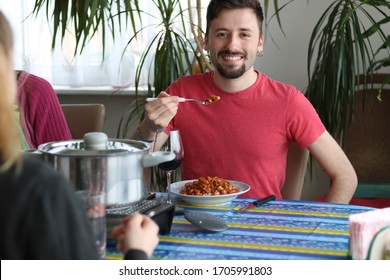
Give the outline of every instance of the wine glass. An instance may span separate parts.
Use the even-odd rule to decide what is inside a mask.
[[[173,160],[168,162],[164,162],[158,165],[158,167],[166,173],[167,185],[167,189],[168,197],[167,202],[172,204],[170,192],[171,179],[171,175],[172,171],[176,169],[180,166],[182,159],[184,156],[184,149],[179,129],[175,129],[170,131],[170,133],[168,145],[167,150],[172,152],[175,154],[175,158]]]

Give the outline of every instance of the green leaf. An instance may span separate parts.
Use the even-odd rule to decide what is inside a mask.
[[[385,42],[380,46],[389,53],[389,48],[386,42],[386,35],[380,27],[388,22],[389,6],[381,1],[383,9],[375,8],[383,18],[374,19],[366,8],[372,6],[375,1],[334,0],[327,8],[318,21],[314,28],[309,42],[307,67],[309,78],[309,83],[305,93],[314,106],[327,129],[337,139],[342,139],[344,129],[350,122],[353,116],[353,110],[352,106],[356,91],[356,77],[360,74],[369,75],[374,69],[378,69],[374,57],[379,51],[374,51],[370,39],[375,33]],[[383,63],[379,62],[378,67]],[[362,86],[367,87],[366,83]]]

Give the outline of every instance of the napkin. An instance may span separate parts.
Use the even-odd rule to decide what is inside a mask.
[[[350,215],[349,220],[350,246],[350,252],[352,259],[357,260],[367,259],[371,243],[377,233],[383,228],[390,225],[390,208],[382,208],[384,209],[379,209],[362,213]],[[385,242],[384,246],[388,246],[387,242]]]

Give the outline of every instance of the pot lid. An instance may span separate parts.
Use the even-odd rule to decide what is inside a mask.
[[[150,148],[150,144],[145,142],[133,140],[119,139],[109,139],[105,133],[99,132],[92,132],[84,135],[83,139],[63,141],[53,142],[43,144],[38,147],[39,152],[56,155],[71,156],[112,156],[127,155],[130,153],[134,153],[148,151]]]

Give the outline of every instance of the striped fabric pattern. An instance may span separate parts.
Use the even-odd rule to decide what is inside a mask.
[[[303,201],[276,200],[240,214],[232,214],[232,208],[249,203],[254,199],[236,199],[226,205],[211,207],[200,207],[185,205],[177,205],[191,211],[206,211],[223,219],[228,223],[228,230],[216,233],[205,232],[190,223],[182,216],[175,216],[170,234],[160,237],[160,242],[153,255],[153,259],[207,259],[229,260],[237,259],[349,259],[349,215],[372,210],[372,208],[350,205]],[[122,258],[121,254],[109,246],[108,251],[108,258]]]

